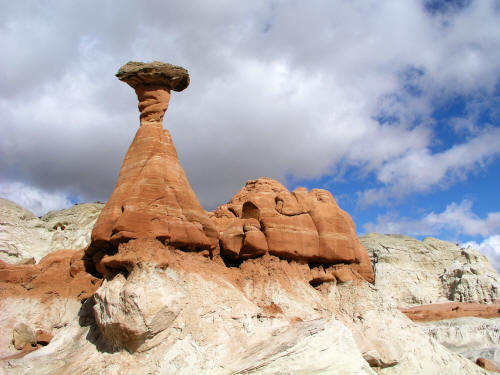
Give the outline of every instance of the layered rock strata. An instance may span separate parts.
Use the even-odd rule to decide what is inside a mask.
[[[489,304],[467,303],[460,303],[452,302],[450,303],[444,303],[418,306],[410,308],[402,308],[401,311],[412,320],[416,322],[423,322],[436,321],[448,319],[454,319],[464,317],[493,318],[500,318],[500,303]]]
[[[8,200],[0,198],[0,260],[10,264],[37,262],[48,254],[57,250],[70,249],[82,249],[90,244],[90,233],[104,205],[99,203],[88,203],[75,205],[67,209],[56,211],[52,211],[39,218],[31,212]]]
[[[464,248],[452,243],[429,237],[421,241],[407,236],[399,235],[385,235],[372,233],[359,238],[361,243],[365,246],[373,263],[376,287],[387,297],[387,301],[399,307],[410,307],[438,303],[454,302],[477,303],[493,303],[500,300],[500,277],[491,265],[486,256],[471,248]]]
[[[104,275],[114,274],[117,269],[110,269],[111,265],[118,265],[109,259],[118,249],[118,245],[131,239],[146,238],[155,238],[173,247],[191,251],[210,251],[216,248],[218,241],[218,234],[214,224],[208,217],[199,202],[178,160],[177,153],[168,130],[164,130],[162,126],[163,117],[168,105],[171,90],[182,91],[189,83],[189,75],[185,69],[168,64],[156,62],[149,64],[130,62],[121,68],[117,74],[118,78],[133,87],[139,100],[140,127],[125,157],[115,189],[103,210],[92,232],[92,241],[86,253],[88,267]],[[106,266],[100,261],[107,255]]]
[[[339,208],[331,194],[327,190],[315,189],[308,192],[304,187],[291,192],[278,182],[268,178],[261,178],[256,180],[250,180],[232,199],[229,203],[218,207],[211,215],[220,232],[221,242],[220,250],[222,255],[234,259],[248,259],[268,253],[283,259],[330,265],[335,264],[343,264],[369,282],[373,282],[373,270],[365,248],[358,241],[354,224],[349,215]]]
[[[384,235],[372,233],[359,239],[364,244],[373,263],[375,274],[375,286],[384,297],[388,305],[397,306],[411,319],[421,325],[422,329],[451,351],[458,353],[474,361],[479,357],[484,357],[500,365],[500,320],[499,315],[500,277],[495,271],[486,257],[474,249],[461,247],[456,244],[428,237],[421,241],[402,235]]]
[[[76,251],[72,250],[60,250],[45,256],[38,264],[13,265],[0,261],[0,298],[18,297],[39,298],[43,300],[48,300],[59,297],[68,298],[73,298],[81,301],[90,298],[103,281],[95,277],[85,271],[83,257],[84,253],[83,250]]]
[[[480,357],[484,357],[497,364],[500,365],[500,318],[493,318],[461,317],[463,318],[448,319],[437,321],[431,321],[419,324],[423,331],[451,351],[457,353],[474,362]]]
[[[147,373],[184,374],[275,374],[280,373],[355,374],[487,374],[473,363],[445,349],[397,310],[385,305],[379,293],[370,283],[325,283],[319,288],[312,288],[308,281],[309,266],[268,255],[243,262],[239,268],[229,267],[193,252],[173,251],[155,239],[138,239],[123,244],[132,254],[147,248],[153,254],[164,254],[163,263],[139,263],[126,278],[121,274],[105,280],[93,298],[87,300],[76,312],[70,302],[63,311],[72,313],[74,317],[60,326],[49,345],[19,359],[0,361],[0,368],[11,374],[56,374],[79,373],[83,367],[90,373],[117,373],[124,374]],[[19,321],[29,322],[27,313],[41,308],[36,305],[20,309],[20,302],[11,302],[1,306],[0,328],[12,337],[3,325],[4,320],[15,318]]]

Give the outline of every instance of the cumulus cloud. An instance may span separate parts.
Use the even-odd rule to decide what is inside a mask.
[[[427,148],[412,150],[396,159],[387,162],[379,168],[376,174],[379,181],[385,185],[383,188],[364,190],[360,195],[360,201],[364,204],[384,204],[391,197],[400,197],[416,192],[423,192],[437,186],[443,188],[459,180],[466,179],[469,172],[484,168],[492,158],[497,157],[500,153],[500,128],[491,127],[484,129],[481,133],[464,143],[455,145],[445,151],[433,153]]]
[[[0,15],[0,42],[7,57],[0,62],[0,101],[2,136],[0,140],[0,180],[25,183],[39,190],[72,192],[87,201],[106,200],[113,189],[122,159],[139,123],[133,91],[112,76],[128,60],[172,62],[189,68],[193,84],[182,93],[174,93],[164,124],[170,129],[189,179],[207,209],[229,199],[248,179],[266,175],[286,182],[286,177],[315,178],[354,167],[366,174],[373,173],[390,189],[373,191],[371,195],[395,194],[420,176],[404,171],[416,161],[435,167],[427,186],[446,180],[451,183],[498,154],[497,130],[480,130],[475,137],[436,155],[430,150],[435,138],[432,116],[433,106],[442,98],[458,94],[483,92],[488,99],[500,75],[500,16],[494,0],[475,1],[463,7],[437,10],[420,1],[392,2],[265,1],[208,3],[204,2],[149,1],[147,6],[134,1],[69,3],[53,1],[43,2],[20,1],[5,4]],[[478,156],[468,153],[475,146],[487,147]],[[460,163],[462,157],[472,157],[473,161]]]
[[[419,219],[400,218],[396,215],[387,215],[377,216],[377,223],[367,223],[363,227],[366,232],[373,232],[414,235],[436,235],[445,230],[451,231],[457,235],[467,235],[472,236],[479,235],[484,237],[495,236],[500,230],[500,212],[489,212],[486,217],[482,218],[473,212],[472,207],[472,201],[468,200],[464,200],[458,204],[454,202],[449,204],[443,212],[439,213],[432,212]]]
[[[473,248],[478,250],[489,258],[494,268],[500,273],[500,235],[494,235],[484,239],[480,244],[474,241],[467,242],[462,246],[469,246]]]
[[[5,199],[11,200],[21,206],[27,208],[37,216],[41,216],[52,210],[56,210],[70,206],[72,203],[70,198],[66,197],[64,193],[59,191],[44,191],[31,186],[20,183],[4,183],[0,185],[0,196]]]

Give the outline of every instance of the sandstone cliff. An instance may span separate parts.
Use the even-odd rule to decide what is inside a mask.
[[[401,307],[409,307],[418,305],[452,301],[463,302],[490,303],[500,300],[500,277],[493,268],[487,258],[476,250],[469,248],[463,248],[451,243],[432,238],[425,238],[422,242],[410,237],[399,235],[383,235],[373,233],[360,238],[361,243],[365,246],[372,261],[375,274],[375,285],[382,293],[388,297],[388,302]]]
[[[386,304],[400,307],[405,314],[420,324],[424,331],[451,351],[458,353],[474,361],[479,357],[484,357],[500,365],[500,282],[500,278],[486,257],[472,248],[461,248],[455,244],[432,238],[426,238],[422,241],[402,235],[384,235],[372,233],[359,239],[365,245],[373,264],[375,275],[374,285],[384,297]]]

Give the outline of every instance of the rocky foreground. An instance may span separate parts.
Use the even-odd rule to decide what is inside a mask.
[[[184,68],[156,62],[151,64],[128,63],[116,75],[135,90],[139,100],[140,126],[122,165],[116,188],[106,205],[80,205],[39,218],[13,203],[0,199],[0,372],[11,374],[342,374],[487,374],[499,365],[500,328],[499,277],[486,258],[476,251],[434,239],[416,240],[408,237],[371,234],[358,239],[353,222],[326,190],[300,188],[291,192],[274,180],[265,178],[249,181],[231,201],[210,213],[203,210],[180,164],[170,135],[161,124],[172,91],[182,91],[189,83],[189,75]]]

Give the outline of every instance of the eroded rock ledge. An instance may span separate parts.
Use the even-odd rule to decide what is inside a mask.
[[[38,298],[45,300],[62,297],[63,298],[72,298],[80,300],[84,300],[91,296],[101,284],[102,280],[91,275],[85,271],[83,260],[83,250],[78,251],[70,250],[60,250],[45,256],[38,264],[17,265],[13,265],[0,261],[0,299],[14,296],[17,297],[25,297]]]
[[[494,318],[500,317],[500,303],[487,304],[451,302],[449,303],[444,303],[425,305],[409,308],[403,308],[399,309],[408,317],[415,322],[421,322],[438,321],[447,319],[451,319],[463,317]]]

